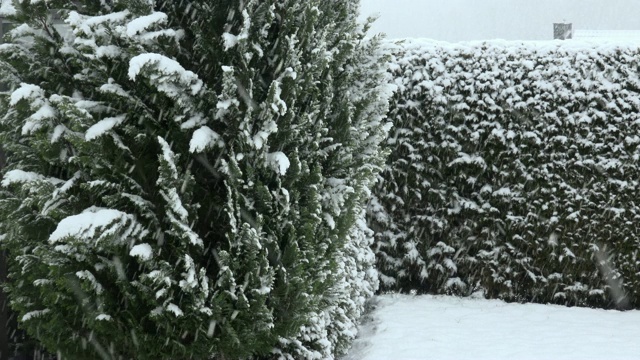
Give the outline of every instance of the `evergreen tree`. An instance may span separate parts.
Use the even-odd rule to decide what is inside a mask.
[[[369,246],[373,235],[364,222],[364,204],[385,156],[379,147],[389,128],[384,120],[390,89],[385,78],[377,39],[364,39],[366,29],[357,24],[357,0],[163,1],[159,0],[69,1],[2,0],[0,11],[18,24],[0,50],[0,71],[13,88],[1,97],[0,137],[8,156],[0,202],[2,244],[10,251],[10,301],[28,332],[65,358],[245,358],[249,357],[330,358],[345,351],[356,332],[355,322],[378,283]],[[51,23],[52,9],[58,9],[71,31],[65,31]]]

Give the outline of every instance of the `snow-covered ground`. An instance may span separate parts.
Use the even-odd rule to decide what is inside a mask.
[[[466,359],[601,359],[640,359],[640,311],[620,311],[533,304],[510,304],[496,300],[477,299],[436,296],[384,295],[376,298],[375,309],[363,325],[359,336],[345,360]]]

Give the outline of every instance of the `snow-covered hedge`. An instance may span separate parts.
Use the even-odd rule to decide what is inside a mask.
[[[638,252],[640,248],[640,198],[638,194],[640,147],[640,50],[632,45],[602,45],[574,42],[554,42],[534,43],[494,42],[450,44],[416,40],[388,44],[393,57],[390,68],[398,88],[389,117],[396,124],[389,141],[392,153],[371,209],[373,227],[378,230],[377,253],[384,287],[406,291],[468,294],[482,289],[488,296],[513,300],[610,307],[621,301],[639,307],[640,279]]]

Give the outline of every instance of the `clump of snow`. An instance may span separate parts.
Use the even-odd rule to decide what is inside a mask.
[[[177,317],[180,317],[184,315],[183,311],[176,305],[172,303],[171,302],[168,306],[167,304],[166,310],[172,313]]]
[[[193,133],[192,138],[190,142],[190,146],[189,151],[192,153],[198,153],[217,145],[217,146],[222,147],[224,143],[218,133],[206,126],[203,126],[197,130]]]
[[[136,257],[143,261],[147,261],[153,258],[153,251],[151,246],[147,243],[142,243],[144,244],[138,244],[132,247],[131,251],[130,249],[129,255],[133,257]]]
[[[9,105],[13,106],[17,105],[21,100],[25,100],[29,102],[30,109],[34,111],[26,120],[22,128],[22,134],[27,135],[41,128],[43,120],[55,118],[57,113],[46,98],[44,90],[37,85],[22,83],[19,88],[18,88],[11,93]]]
[[[179,282],[179,285],[183,290],[188,291],[198,286],[198,282],[196,276],[195,264],[193,259],[189,255],[185,255],[184,262],[184,267],[186,271],[185,273],[181,273],[184,279]]]
[[[91,239],[99,234],[102,236],[113,234],[119,225],[123,225],[132,220],[132,216],[117,210],[111,209],[96,209],[94,208],[77,215],[70,216],[60,221],[55,231],[49,236],[49,243],[55,243],[67,237],[81,237]]]
[[[126,118],[126,114],[123,114],[116,117],[111,117],[103,119],[98,122],[92,126],[86,131],[85,136],[85,141],[90,141],[105,134],[107,132],[116,126],[122,123]]]
[[[109,315],[105,314],[100,314],[94,318],[98,321],[111,321],[112,319],[113,318]]]
[[[162,12],[154,12],[148,15],[139,17],[129,22],[126,27],[126,33],[130,38],[141,33],[156,24],[165,23],[168,18],[166,14]]]
[[[22,320],[23,322],[35,318],[40,317],[50,312],[50,310],[49,309],[45,309],[43,310],[39,310],[31,311],[22,316]]]
[[[13,0],[3,0],[0,4],[0,16],[6,17],[8,16],[12,16],[17,14],[17,11],[13,4]]]
[[[40,181],[47,181],[52,184],[57,185],[65,182],[59,179],[53,178],[47,178],[42,175],[33,172],[29,172],[21,170],[12,170],[7,172],[2,180],[1,185],[5,187],[12,184],[23,183],[30,183]]]
[[[2,181],[2,186],[5,187],[15,183],[26,183],[44,180],[44,176],[33,172],[28,172],[21,170],[13,170],[6,173]]]
[[[282,152],[278,151],[271,153],[267,154],[267,163],[280,175],[284,176],[290,166],[290,162],[287,156]]]
[[[278,131],[278,127],[275,121],[266,121],[261,130],[256,133],[253,137],[253,141],[252,145],[257,149],[261,149],[267,141],[268,137],[272,134]]]
[[[239,41],[244,40],[248,38],[248,33],[251,26],[251,20],[249,15],[246,9],[242,11],[243,21],[243,25],[240,34],[234,35],[228,32],[223,33],[222,38],[223,38],[224,48],[225,51],[236,46]]]
[[[50,140],[52,144],[57,142],[68,129],[64,125],[60,124],[55,127],[53,132],[51,136],[51,140]]]
[[[181,129],[185,130],[194,128],[198,126],[204,125],[207,121],[207,120],[202,113],[196,113],[196,114],[192,116],[187,120],[183,122],[182,121],[184,120],[184,116],[180,116],[176,118],[176,122],[182,122],[180,126]]]
[[[92,34],[96,28],[104,28],[104,24],[113,23],[120,23],[126,20],[130,14],[129,10],[123,10],[125,11],[116,12],[104,15],[96,16],[88,16],[82,15],[74,11],[70,11],[65,21],[68,24],[74,29],[73,32],[77,35],[83,33],[88,34]]]
[[[25,123],[22,129],[22,134],[27,135],[41,128],[42,126],[41,121],[47,119],[53,119],[56,115],[56,110],[45,100],[38,110],[30,116]]]
[[[44,98],[44,90],[38,86],[33,84],[21,83],[19,87],[11,93],[9,105],[14,106],[22,99],[28,100],[36,98]]]
[[[113,45],[108,45],[104,46],[100,46],[96,47],[96,56],[99,58],[108,58],[115,59],[119,57],[121,55],[122,51],[120,47]]]
[[[129,98],[132,96],[124,90],[121,85],[115,83],[115,80],[110,78],[107,84],[103,84],[99,89],[99,91],[103,93],[112,94],[125,98]]]
[[[227,50],[233,47],[237,44],[238,40],[236,35],[226,32],[222,35],[224,45],[224,49]]]
[[[503,187],[493,192],[494,197],[495,196],[499,196],[508,197],[512,195],[512,190],[507,187]]]
[[[148,67],[155,68],[158,74],[150,76],[152,80],[160,81],[157,85],[158,89],[166,93],[172,97],[177,97],[177,89],[165,84],[166,80],[160,78],[172,75],[182,84],[190,86],[191,94],[195,95],[202,89],[203,84],[196,74],[183,68],[177,61],[156,53],[145,53],[133,57],[130,61],[128,75],[130,79],[135,81],[143,68]]]

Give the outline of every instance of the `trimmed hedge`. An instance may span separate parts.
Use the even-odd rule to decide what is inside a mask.
[[[390,290],[462,294],[483,291],[487,297],[516,301],[550,302],[559,304],[603,307],[640,307],[640,236],[640,198],[638,194],[640,147],[640,49],[631,45],[600,45],[576,42],[486,42],[453,44],[418,40],[387,44],[393,58],[389,67],[398,88],[389,116],[395,125],[388,144],[393,150],[369,211],[373,228],[378,230],[376,248],[383,289]]]

